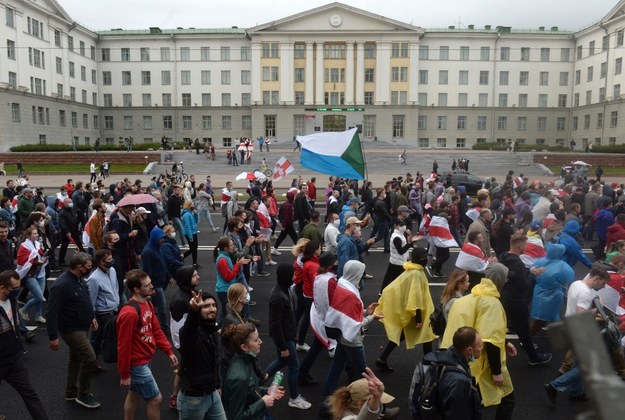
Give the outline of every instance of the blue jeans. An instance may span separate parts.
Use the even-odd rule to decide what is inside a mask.
[[[185,395],[183,391],[179,391],[177,398],[177,405],[180,420],[227,420],[226,415],[218,392],[216,390],[209,394],[197,397]]]
[[[289,339],[286,343],[290,355],[286,358],[282,358],[280,354],[280,349],[276,348],[277,359],[268,365],[266,369],[266,372],[270,377],[283,368],[288,366],[288,373],[287,380],[290,397],[294,399],[298,397],[299,393],[298,386],[299,364],[299,360],[297,355],[295,341]]]
[[[185,246],[187,243],[184,233],[183,227],[181,221],[182,220],[178,217],[172,217],[171,221],[174,227],[176,232],[176,236],[181,239],[180,240],[181,246]]]
[[[309,375],[309,371],[321,351],[326,348],[324,344],[318,339],[316,335],[313,335],[314,340],[306,354],[300,366],[299,373],[301,375]]]
[[[203,215],[208,221],[209,227],[213,228],[214,226],[210,212],[210,209],[206,208],[208,209],[203,209],[198,211],[198,227],[200,224]]]
[[[43,293],[45,289],[45,284],[46,280],[45,275],[45,269],[40,268],[36,276],[30,277],[25,278],[24,284],[27,289],[31,292],[32,296],[27,302],[23,308],[26,313],[32,306],[35,306],[35,316],[42,316],[42,303],[44,298]]]
[[[130,391],[137,393],[146,401],[152,400],[160,395],[160,391],[150,369],[150,363],[136,366],[130,368],[130,374],[131,380]]]
[[[322,400],[325,401],[327,397],[333,394],[337,386],[339,378],[347,363],[349,363],[351,370],[357,377],[351,379],[360,379],[366,368],[366,362],[363,346],[353,347],[345,346],[339,340],[335,352],[335,356],[330,367],[322,393]]]
[[[166,300],[164,289],[160,287],[155,287],[155,295],[153,299],[154,305],[157,313],[157,317],[162,330],[167,332],[169,329],[169,318],[167,317],[166,308],[167,305]]]
[[[559,392],[564,392],[568,393],[573,396],[580,396],[584,394],[584,388],[582,380],[581,373],[578,367],[574,366],[572,369],[558,377],[549,383]]]

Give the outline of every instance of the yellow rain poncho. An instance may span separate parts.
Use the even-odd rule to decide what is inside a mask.
[[[470,294],[455,301],[451,308],[445,332],[440,346],[446,348],[452,345],[452,339],[454,334],[460,327],[469,326],[477,329],[484,343],[488,342],[499,348],[501,360],[501,369],[504,381],[503,386],[499,387],[494,385],[488,359],[484,350],[481,357],[470,364],[472,374],[475,378],[481,392],[484,407],[498,405],[503,397],[512,393],[513,389],[511,378],[506,365],[506,354],[505,345],[507,321],[504,309],[499,299],[500,294],[495,284],[488,278],[483,278],[480,283],[473,288]]]
[[[405,271],[385,288],[379,300],[379,305],[376,309],[376,313],[382,312],[385,316],[382,320],[389,341],[400,344],[401,335],[403,331],[405,338],[406,349],[412,349],[418,344],[432,341],[437,338],[430,326],[429,318],[435,309],[430,293],[427,279],[423,266],[411,262],[407,262],[402,265]],[[422,325],[421,329],[416,328],[415,312],[421,309]]]

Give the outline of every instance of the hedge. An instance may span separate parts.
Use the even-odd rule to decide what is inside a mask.
[[[15,146],[10,148],[10,152],[73,152],[72,146],[67,144],[27,144],[25,145]],[[160,143],[138,143],[133,145],[133,151],[146,151],[151,149],[156,151],[160,149],[161,145]],[[127,147],[119,145],[100,145],[100,151],[125,151]],[[76,151],[82,151],[91,152],[95,151],[95,147],[88,145],[76,145]],[[176,149],[180,149],[183,143],[176,144]]]
[[[593,145],[592,152],[597,153],[625,153],[625,145],[607,145],[603,146],[599,145]]]
[[[537,151],[543,151],[562,152],[569,151],[571,150],[563,146],[551,146],[540,144],[519,144],[518,147],[518,151],[524,152]],[[503,151],[507,151],[509,147],[507,143],[499,143],[492,142],[488,143],[478,143],[472,146],[472,150],[484,150]]]

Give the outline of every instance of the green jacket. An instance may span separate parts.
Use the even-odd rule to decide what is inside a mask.
[[[318,225],[311,223],[307,223],[300,234],[300,238],[306,238],[310,240],[315,240],[322,244],[324,243],[323,237],[319,229]]]
[[[265,406],[262,396],[265,392],[259,387],[259,379],[253,366],[254,362],[253,357],[247,354],[236,353],[231,359],[223,382],[222,391],[222,402],[228,419],[237,420],[245,420],[262,419]]]

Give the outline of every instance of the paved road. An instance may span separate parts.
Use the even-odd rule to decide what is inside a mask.
[[[125,393],[118,388],[119,380],[115,365],[109,365],[110,371],[95,375],[92,392],[102,404],[101,408],[91,411],[64,400],[65,374],[67,359],[67,347],[63,344],[59,353],[48,350],[45,329],[39,328],[34,342],[28,345],[28,364],[32,380],[49,413],[51,419],[73,419],[105,420],[122,418]],[[577,414],[590,408],[590,403],[571,402],[561,395],[557,406],[552,405],[546,398],[542,384],[554,378],[563,356],[561,352],[554,354],[554,359],[549,366],[529,367],[525,353],[520,349],[518,357],[509,360],[508,364],[516,390],[517,404],[514,419],[557,420],[572,419]],[[401,419],[409,419],[407,398],[410,381],[414,367],[422,355],[419,349],[408,350],[399,347],[388,360],[396,368],[394,373],[379,373],[388,392],[396,397],[396,404],[402,408]],[[253,279],[252,285],[255,289],[251,297],[259,304],[252,308],[253,315],[263,321],[260,330],[264,341],[259,358],[262,366],[266,366],[275,356],[275,347],[267,334],[268,298],[275,279],[273,275],[265,278]],[[378,249],[366,256],[367,271],[375,277],[368,281],[362,294],[365,304],[375,301],[389,258]],[[200,262],[204,267],[201,271],[201,289],[214,290],[215,279],[212,256],[212,247],[218,237],[218,233],[210,233],[204,224],[200,238]],[[322,385],[300,389],[301,393],[314,404],[312,409],[305,412],[289,408],[285,400],[279,402],[272,411],[276,419],[316,419]],[[28,414],[16,393],[6,384],[1,384],[0,413],[12,420],[28,418]],[[382,324],[374,323],[367,333],[365,341],[366,359],[372,366],[386,341]],[[166,357],[159,352],[154,359],[153,369],[164,397],[170,394],[172,376]],[[323,381],[331,360],[323,353],[318,359],[312,373],[318,380]],[[550,351],[550,343],[545,332],[540,332],[535,341],[543,351]],[[176,419],[177,414],[169,409],[164,401],[161,411],[163,419]],[[279,262],[292,263],[292,256],[284,249],[281,256],[275,258]],[[436,302],[441,291],[441,285],[432,281],[431,290]],[[458,251],[452,253],[452,261],[447,263],[445,269],[449,273]],[[140,409],[138,418],[145,418],[144,404]],[[578,267],[577,278],[581,278],[585,271]],[[269,268],[269,272],[275,273],[275,266]],[[309,331],[308,342],[312,339]]]

